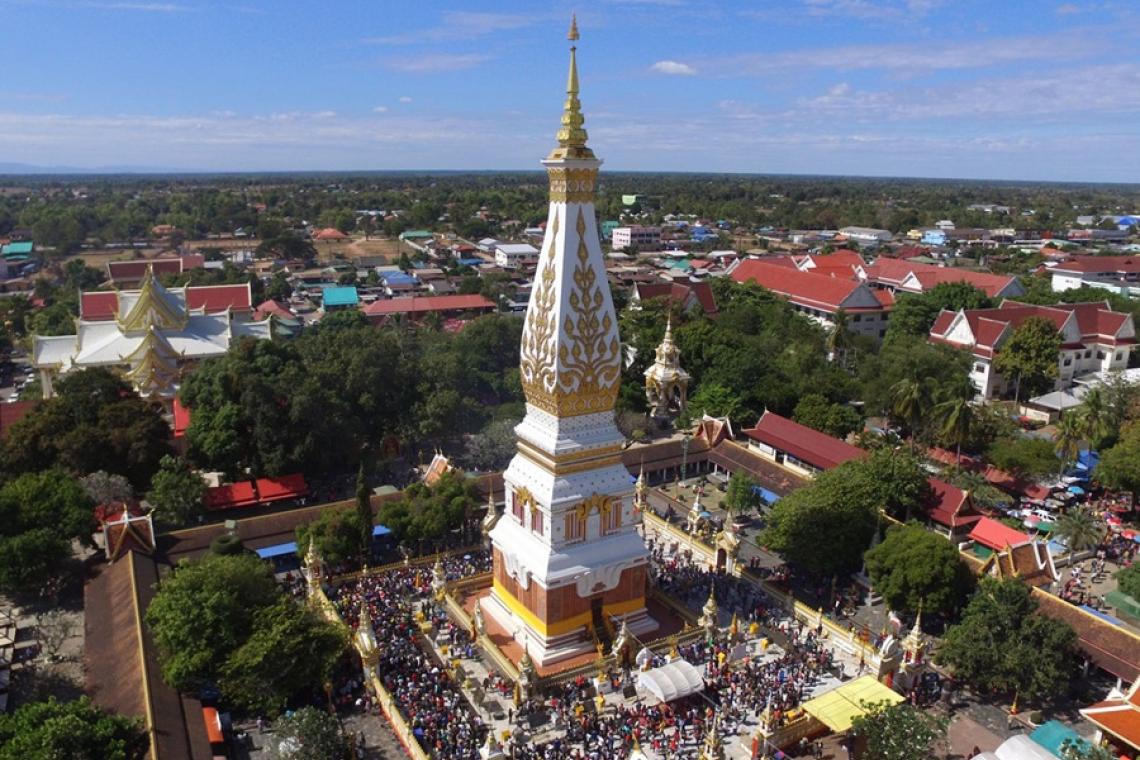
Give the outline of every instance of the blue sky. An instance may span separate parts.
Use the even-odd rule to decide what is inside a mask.
[[[554,141],[565,78],[567,20],[575,9],[582,33],[579,51],[583,103],[592,145],[611,169],[804,173],[1134,182],[1140,180],[1140,55],[1140,5],[1132,0],[594,0],[580,2],[355,0],[0,0],[6,40],[0,79],[0,162],[79,167],[127,166],[222,170],[533,169]]]

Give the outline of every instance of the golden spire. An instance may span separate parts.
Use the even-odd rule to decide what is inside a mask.
[[[561,120],[561,127],[557,133],[559,147],[553,150],[549,158],[554,159],[572,158],[583,159],[594,159],[594,154],[586,145],[588,136],[584,126],[584,118],[581,112],[581,104],[578,97],[579,91],[578,73],[576,63],[576,45],[570,45],[570,63],[566,89],[567,95]],[[576,42],[579,38],[576,16],[572,16],[572,22],[567,37],[569,41]]]

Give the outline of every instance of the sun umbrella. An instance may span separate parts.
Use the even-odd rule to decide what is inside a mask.
[[[1071,485],[1067,488],[1069,492],[1076,495],[1083,495],[1087,492],[1081,487],[1076,485]]]
[[[1133,540],[1138,535],[1136,531],[1130,529],[1121,531],[1121,536],[1126,539]]]

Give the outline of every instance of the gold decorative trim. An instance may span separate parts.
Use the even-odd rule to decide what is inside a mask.
[[[598,469],[621,463],[621,454],[612,454],[600,458],[571,463],[559,463],[551,461],[532,448],[523,448],[520,443],[518,450],[520,454],[548,472],[558,475],[563,475],[590,470]]]
[[[551,202],[567,202],[594,203],[598,172],[597,168],[573,168],[562,166],[548,166],[547,170],[549,181],[549,193]]]
[[[573,508],[580,520],[585,520],[596,509],[604,520],[608,515],[613,505],[613,501],[612,497],[595,493]]]

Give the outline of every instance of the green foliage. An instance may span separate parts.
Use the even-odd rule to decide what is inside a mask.
[[[42,472],[24,474],[0,487],[0,589],[11,591],[31,591],[56,574],[72,553],[71,540],[78,540],[91,547],[95,523],[92,510],[94,505],[78,482],[59,470],[47,470]]]
[[[464,463],[473,470],[490,471],[500,471],[506,467],[517,448],[517,437],[514,431],[519,422],[517,418],[494,420],[481,431],[468,437],[463,456]]]
[[[68,306],[60,301],[31,314],[27,330],[36,335],[45,336],[76,335],[76,316]]]
[[[13,715],[0,712],[0,760],[141,760],[148,751],[146,736],[139,719],[105,713],[84,696],[69,702],[59,702],[54,697],[46,701],[23,704]]]
[[[461,474],[453,471],[446,473],[431,489],[421,484],[414,484],[405,489],[401,499],[386,502],[381,506],[378,516],[378,522],[390,528],[399,541],[415,541],[442,537],[449,531],[462,527],[470,519],[472,512],[479,502],[474,485]]]
[[[743,472],[739,471],[730,476],[723,505],[726,510],[735,514],[739,514],[753,510],[761,506],[763,501],[753,488],[759,485],[757,481]]]
[[[920,609],[933,614],[953,615],[965,602],[974,585],[974,577],[962,560],[955,546],[944,538],[916,524],[890,527],[883,542],[871,549],[864,555],[867,571],[874,587],[885,599],[890,609],[916,612]]]
[[[797,422],[837,438],[845,438],[862,427],[863,420],[859,412],[847,404],[831,403],[822,395],[811,393],[801,397],[793,412],[793,419]]]
[[[880,449],[874,452],[867,459],[852,463],[851,470],[870,487],[874,488],[879,508],[897,519],[908,520],[912,516],[923,511],[930,501],[932,494],[928,476],[921,458],[909,450]]]
[[[364,462],[361,462],[357,476],[356,491],[356,511],[359,535],[359,542],[361,555],[366,556],[372,540],[373,522],[373,513],[371,501],[371,491],[369,487]]]
[[[864,704],[865,712],[853,719],[852,732],[866,741],[866,747],[861,756],[869,760],[912,760],[937,756],[936,748],[946,739],[949,722],[947,718],[921,709],[904,702],[892,705],[888,701],[876,704]]]
[[[189,467],[183,459],[172,456],[164,456],[151,482],[151,488],[146,497],[160,523],[172,527],[181,527],[192,522],[203,513],[206,490],[205,481]]]
[[[1140,601],[1140,564],[1134,564],[1121,570],[1116,573],[1115,577],[1120,591],[1138,601]]]
[[[928,413],[934,399],[942,395],[945,388],[957,388],[968,376],[969,363],[967,354],[947,346],[931,344],[924,337],[901,335],[895,339],[885,342],[878,354],[867,361],[860,367],[859,376],[866,413],[870,415],[887,414],[897,421],[924,429],[923,420],[918,417],[903,419],[896,410],[897,388],[902,381],[921,383],[923,387],[920,399],[924,413]]]
[[[333,564],[359,558],[368,545],[362,542],[364,527],[359,510],[355,508],[344,507],[336,509],[323,509],[316,520],[296,528],[298,556],[304,556],[312,539],[324,560]]]
[[[1119,755],[1106,745],[1096,745],[1084,740],[1077,741],[1067,738],[1062,743],[1060,747],[1060,757],[1064,760],[1118,760]]]
[[[937,661],[952,668],[956,677],[987,693],[1019,694],[1022,698],[1032,700],[1044,699],[1063,691],[1075,673],[1077,665],[1076,632],[1066,623],[1037,613],[1037,603],[1028,587],[1017,579],[1002,580],[983,578],[958,623],[949,628],[937,653]]]
[[[1110,448],[1102,452],[1095,474],[1096,480],[1107,488],[1130,492],[1134,494],[1140,493],[1140,424],[1134,423],[1123,430],[1119,441]]]
[[[1034,477],[1057,472],[1058,461],[1052,443],[1047,440],[1019,435],[997,439],[990,446],[986,453],[987,460],[996,467],[1017,475]]]
[[[326,620],[316,611],[283,595],[274,605],[258,610],[254,618],[251,636],[230,654],[222,668],[220,686],[228,701],[239,709],[252,713],[276,715],[282,711],[290,697],[308,688],[319,687],[331,674],[338,659],[348,644],[348,630],[342,626]]]
[[[1061,539],[1072,552],[1076,552],[1097,547],[1105,536],[1105,529],[1104,522],[1095,515],[1091,510],[1081,507],[1069,510],[1057,520],[1053,533],[1054,538]]]
[[[197,562],[182,561],[161,584],[146,613],[146,619],[161,653],[163,676],[167,683],[180,690],[189,691],[207,682],[216,681],[229,655],[251,637],[257,612],[276,603],[281,594],[268,566],[253,554],[233,556],[207,555]]]
[[[5,471],[11,474],[40,471],[57,466],[77,476],[102,471],[124,475],[137,488],[144,488],[157,468],[162,457],[169,452],[169,427],[163,419],[159,407],[138,397],[122,379],[105,368],[91,368],[68,374],[56,384],[57,396],[40,404],[10,430],[3,447]]]
[[[336,717],[324,710],[306,706],[277,720],[273,727],[273,735],[266,745],[265,752],[269,760],[346,760],[349,756],[349,748]]]
[[[995,357],[993,363],[994,370],[1017,384],[1019,397],[1035,395],[1049,390],[1058,374],[1058,356],[1061,345],[1061,337],[1056,327],[1050,320],[1040,317],[1031,317],[1016,327]]]
[[[941,283],[925,293],[901,295],[891,314],[885,341],[889,342],[903,336],[917,337],[925,341],[939,313],[943,310],[951,310],[987,308],[993,306],[992,301],[978,288],[963,282]]]
[[[238,536],[230,534],[222,534],[211,540],[209,550],[213,555],[226,556],[236,556],[244,553],[245,549],[241,540]]]

